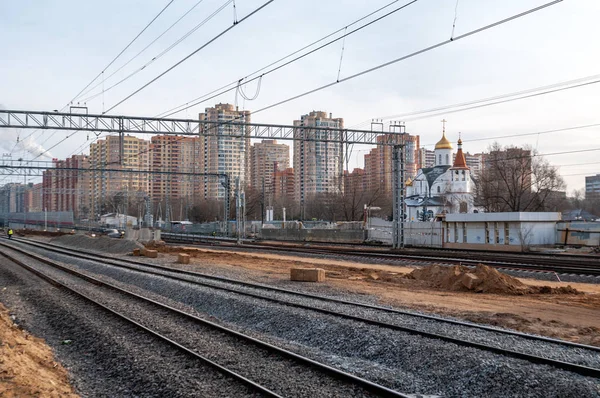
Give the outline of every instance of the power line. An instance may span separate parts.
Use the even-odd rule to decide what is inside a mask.
[[[77,98],[97,79],[126,51],[150,26],[175,0],[170,0],[164,8],[144,27],[127,45],[117,56],[112,59],[106,67],[104,67],[102,71],[75,96],[69,103],[73,102]]]
[[[566,90],[600,82],[600,74],[590,76],[544,86],[496,96],[465,102],[459,103],[423,110],[410,112],[388,116],[374,118],[379,120],[400,119],[410,116],[425,114],[439,111],[493,101],[500,99],[514,97],[520,95],[547,90],[563,86],[570,86],[554,90],[552,90],[536,94],[541,95]],[[527,98],[531,96],[525,96],[505,101],[482,105],[481,107]],[[354,128],[370,124],[373,119],[362,122],[351,127]],[[456,111],[472,109],[475,108],[464,108]],[[425,117],[438,116],[439,114],[434,115],[425,116]],[[582,82],[587,82],[582,84],[572,85]],[[597,79],[589,83],[588,81],[593,79]],[[416,118],[408,120],[418,120]]]
[[[519,97],[518,98],[508,99],[480,105],[473,106],[456,110],[437,113],[424,116],[417,117],[411,118],[406,119],[406,121],[413,121],[447,114],[454,113],[481,108],[494,105],[510,102],[523,99],[535,97],[548,94],[580,87],[587,86],[595,84],[600,83],[600,79],[594,81],[583,83],[571,86],[542,92]]]
[[[409,6],[419,0],[413,0],[381,16],[370,22],[340,36],[306,53],[305,53],[258,76],[248,80],[249,77],[261,72],[282,61],[293,56],[334,35],[366,19],[400,1],[396,0],[382,7],[322,38],[309,44],[262,68],[244,77],[215,90],[209,93],[191,100],[184,104],[175,107],[160,114],[159,117],[167,117],[180,112],[236,89],[242,81],[246,84],[263,77],[295,62],[355,33],[395,13]],[[226,88],[232,85],[236,85],[234,87]],[[218,94],[212,95],[217,92]]]
[[[197,53],[225,34],[229,31],[242,23],[249,18],[260,11],[268,5],[276,0],[268,0],[268,1],[237,22],[237,23],[232,25],[191,53],[148,82],[128,96],[123,99],[104,112],[102,113],[104,114],[112,110],[132,97],[159,79],[171,71]]]
[[[382,68],[421,54],[484,31],[511,21],[533,13],[562,2],[564,0],[556,0],[528,10],[463,34],[455,37],[453,40],[446,40],[436,44],[377,66],[358,73],[340,80],[317,88],[276,103],[269,105],[252,113],[255,114],[265,110],[273,108],[296,99],[332,86],[339,83],[373,72]],[[233,25],[218,35],[210,41],[198,49],[193,52],[157,77],[120,102],[115,105],[106,112],[108,112],[134,95],[180,64],[225,33],[237,25]],[[275,0],[270,0],[247,16],[240,20],[238,24],[242,22]]]
[[[199,0],[186,12],[178,19],[151,42],[134,56],[107,77],[104,78],[103,81],[90,88],[90,89],[78,96],[78,98],[86,95],[93,91],[96,88],[102,85],[104,81],[109,79],[125,67],[144,52],[167,33],[182,20],[188,15],[200,4],[205,0]],[[96,96],[80,101],[85,102],[95,97]],[[101,93],[95,95],[100,95],[104,92],[109,91],[103,89]],[[148,65],[146,64],[144,68]]]
[[[543,131],[527,133],[522,133],[489,137],[478,138],[472,139],[466,139],[462,142],[470,142],[485,141],[497,139],[530,136],[535,135],[548,134],[557,132],[561,132],[580,129],[595,127],[600,127],[600,122],[595,124],[591,124],[575,126]],[[421,147],[428,147],[436,145],[432,143],[433,144],[429,144],[421,145]]]
[[[370,73],[399,62],[444,46],[457,41],[482,32],[533,13],[557,4],[564,0],[555,0],[550,2],[493,23],[468,32],[450,39],[446,40],[425,48],[376,66],[339,80],[324,85],[289,98],[270,105],[253,112],[255,114],[303,97],[336,85],[356,78]]]
[[[76,100],[81,94],[101,76],[102,76],[107,69],[138,39],[155,21],[175,0],[170,0],[167,4],[146,26],[126,45],[124,49],[107,64],[98,75],[91,80],[80,92],[76,95],[64,106],[60,110],[60,111],[64,110],[69,104]],[[25,137],[24,140],[26,140],[38,131],[37,129]],[[51,138],[55,133],[54,133],[49,137]]]
[[[87,98],[83,101],[89,101],[120,85],[145,69],[150,65],[168,53],[199,29],[225,9],[234,0],[228,0],[211,14],[164,50],[140,67],[106,89]]]
[[[332,86],[378,70],[382,68],[413,57],[462,39],[490,29],[533,13],[557,4],[564,0],[555,0],[542,5],[511,16],[460,35],[451,40],[449,39],[425,48],[387,62],[337,81],[331,83],[275,103],[259,109],[251,113],[255,114],[273,108],[294,100],[319,91]],[[412,4],[412,2],[405,5],[406,6]],[[136,91],[138,92],[146,86]],[[112,107],[117,107],[120,103]],[[181,110],[189,108],[189,106],[182,109]],[[134,92],[130,97],[135,94]],[[126,99],[120,102],[124,102]]]

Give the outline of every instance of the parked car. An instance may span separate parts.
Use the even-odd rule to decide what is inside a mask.
[[[116,229],[106,229],[105,232],[106,236],[113,238],[122,238],[124,234],[124,232]]]

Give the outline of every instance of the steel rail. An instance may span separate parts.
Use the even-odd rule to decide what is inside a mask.
[[[384,259],[398,261],[412,261],[445,263],[455,265],[477,265],[483,262],[487,265],[495,268],[533,271],[552,272],[567,274],[575,273],[590,276],[600,276],[600,262],[597,264],[579,264],[575,266],[570,265],[565,261],[561,261],[557,259],[546,259],[538,261],[530,261],[533,259],[527,259],[528,262],[523,262],[523,259],[517,259],[510,261],[503,259],[503,261],[486,259],[481,259],[441,256],[389,253],[373,252],[369,252],[362,250],[350,250],[315,248],[305,248],[293,246],[261,246],[255,243],[251,245],[244,245],[242,249],[257,250],[269,250],[289,253],[295,251],[299,253],[331,255],[343,255]],[[194,239],[190,237],[183,237],[175,238],[170,234],[162,234],[163,241],[172,242],[181,242],[198,244],[208,240],[205,238],[200,238]],[[544,261],[546,264],[553,261],[555,265],[549,265],[539,264]],[[587,259],[591,261],[596,259]]]
[[[212,328],[224,333],[243,339],[263,349],[273,352],[291,359],[347,382],[353,383],[369,391],[385,397],[394,397],[409,398],[409,396],[381,385],[321,363],[288,350],[279,347],[236,331],[159,302],[137,294],[109,283],[64,266],[46,258],[31,253],[19,248],[6,244],[6,242],[0,242],[0,246],[11,249],[31,258],[96,285],[105,287],[126,295],[175,313],[185,317],[193,321]]]
[[[102,309],[152,335],[160,340],[162,340],[221,372],[230,377],[241,382],[248,387],[267,396],[281,398],[283,397],[266,388],[223,366],[207,358],[163,335],[112,309],[85,294],[74,289],[28,265],[3,251],[0,250],[0,256],[4,257],[32,273],[54,286],[74,294],[94,304]]]
[[[120,262],[153,269],[212,280],[223,283],[229,283],[251,288],[259,289],[328,302],[350,305],[394,314],[405,315],[451,324],[485,330],[497,333],[511,335],[537,341],[543,341],[576,348],[580,348],[600,352],[600,347],[571,342],[542,336],[538,336],[516,331],[496,328],[489,326],[434,316],[362,303],[317,295],[255,283],[246,282],[229,278],[221,277],[154,264],[126,259],[119,259],[98,253],[92,253],[71,248],[67,250],[60,246],[48,243],[42,243],[25,239],[12,239],[14,240],[52,251],[75,257],[97,261],[97,257],[103,259],[106,263],[125,268],[176,279],[180,278],[148,270],[144,271],[137,268],[132,268],[118,263]],[[180,279],[190,283],[204,284],[200,282],[187,279]],[[234,290],[229,290],[241,294],[247,293]],[[294,306],[295,303],[284,302]],[[207,285],[214,288],[214,285]],[[267,298],[259,296],[266,300]]]
[[[587,376],[600,377],[600,369],[597,369],[520,352],[487,345],[429,332],[352,315],[345,314],[325,309],[300,304],[287,301],[222,287],[152,271],[142,270],[118,264],[118,262],[131,263],[140,266],[148,266],[198,277],[198,273],[142,263],[129,260],[119,260],[106,256],[72,254],[59,249],[53,249],[51,251],[99,262],[95,257],[103,258],[102,262],[143,273],[147,273],[185,282],[204,286],[218,290],[222,290],[271,302],[344,318],[363,323],[422,336],[429,338],[442,340],[464,346],[476,348],[537,363],[545,364],[582,374]],[[393,310],[366,304],[362,304],[336,299],[331,299],[272,287],[272,291],[290,293],[313,299],[360,306],[366,308],[398,313],[481,329],[501,334],[513,335],[533,340],[554,343],[576,348],[581,348],[600,352],[600,347],[591,346],[543,337],[530,335],[512,331],[500,330],[490,327],[457,321],[443,319],[436,317]],[[233,281],[248,287],[264,288],[264,285],[249,284],[245,282]],[[210,277],[222,282],[233,282],[228,279],[217,277]],[[44,245],[33,245],[43,248]],[[199,274],[204,278],[204,274]]]

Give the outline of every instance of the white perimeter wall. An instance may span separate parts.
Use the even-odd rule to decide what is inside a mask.
[[[502,245],[512,245],[521,246],[523,242],[526,246],[535,245],[550,245],[555,244],[556,224],[552,222],[493,221],[486,222],[445,222],[446,234],[445,241],[450,244],[457,243],[479,244]]]

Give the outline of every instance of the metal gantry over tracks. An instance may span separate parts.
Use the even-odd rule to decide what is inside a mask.
[[[403,226],[405,214],[404,198],[405,160],[404,151],[405,145],[400,138],[405,132],[403,124],[393,124],[388,132],[314,126],[245,123],[234,120],[210,121],[201,120],[79,113],[53,111],[7,110],[0,109],[0,128],[35,129],[44,129],[118,134],[121,139],[120,158],[124,160],[123,143],[125,134],[142,134],[188,136],[216,136],[223,135],[248,139],[272,139],[304,141],[336,142],[341,144],[341,160],[350,146],[356,144],[393,146],[393,162],[394,248],[404,247]],[[14,165],[10,168],[32,172],[34,169],[25,165]],[[7,164],[1,166],[6,169]]]

